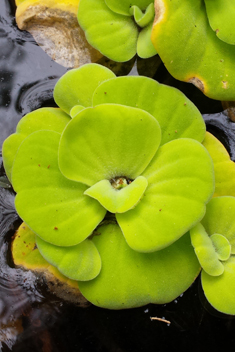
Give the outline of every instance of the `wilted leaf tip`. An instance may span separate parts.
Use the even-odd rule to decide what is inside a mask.
[[[197,77],[193,77],[189,79],[188,82],[193,84],[198,88],[204,93],[205,91],[205,86],[203,81]]]
[[[162,21],[164,17],[165,11],[166,10],[165,5],[163,0],[155,0],[154,6],[155,8],[155,12],[154,25]]]

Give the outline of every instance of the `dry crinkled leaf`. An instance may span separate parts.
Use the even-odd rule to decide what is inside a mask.
[[[98,61],[103,55],[89,45],[86,39],[83,31],[80,27],[77,21],[77,11],[79,0],[18,0],[17,3],[16,20],[18,27],[22,30],[26,30],[31,33],[36,41],[49,56],[58,63],[66,67],[78,67],[86,63]]]

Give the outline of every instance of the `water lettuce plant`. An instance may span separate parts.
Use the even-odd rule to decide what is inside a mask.
[[[205,295],[210,303],[218,310],[224,313],[231,314],[235,314],[235,302],[234,298],[235,280],[235,242],[234,238],[235,224],[234,220],[235,202],[235,198],[227,196],[214,198],[208,203],[206,214],[201,223],[198,224],[190,230],[191,240],[202,268],[201,282]]]
[[[157,53],[151,41],[151,32],[155,13],[153,0],[93,0],[80,0],[78,8],[78,20],[79,24],[84,31],[87,39],[90,44],[104,55],[115,61],[122,62],[130,60],[136,53],[142,58],[148,58],[153,56]]]
[[[203,221],[207,204],[215,191],[214,178],[220,180],[218,169],[214,171],[213,160],[215,165],[217,160],[212,145],[218,143],[208,137],[206,143],[209,148],[203,146],[206,131],[204,122],[197,108],[178,90],[160,84],[146,77],[117,77],[107,68],[94,64],[89,64],[66,73],[55,86],[54,97],[59,108],[43,108],[26,115],[19,123],[15,134],[11,135],[3,144],[3,158],[6,172],[17,194],[15,203],[18,214],[35,234],[37,247],[44,259],[57,268],[65,276],[78,282],[79,289],[87,299],[98,306],[115,309],[135,307],[150,303],[165,303],[174,299],[190,286],[200,271],[200,265],[190,241],[189,230]],[[222,165],[229,164],[226,153],[221,152]],[[224,191],[216,187],[219,195]]]
[[[195,84],[204,94],[211,98],[221,100],[229,100],[233,101],[235,98],[235,72],[234,68],[235,54],[235,32],[233,24],[233,20],[235,11],[235,5],[232,1],[216,0],[212,1],[208,0],[191,1],[185,0],[155,0],[155,9],[156,15],[153,27],[151,38],[154,45],[169,72],[177,79]]]

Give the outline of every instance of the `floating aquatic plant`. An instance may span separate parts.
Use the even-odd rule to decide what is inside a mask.
[[[78,10],[78,22],[85,32],[86,37],[89,43],[103,54],[113,60],[121,62],[130,60],[136,53],[142,58],[148,58],[153,56],[157,53],[151,41],[151,32],[155,13],[153,0],[136,0],[132,1],[128,0],[80,0]]]
[[[182,93],[173,88],[162,85],[147,77],[117,77],[107,68],[94,64],[87,64],[78,69],[69,71],[58,81],[54,91],[54,97],[59,108],[42,108],[27,115],[19,122],[16,132],[5,141],[3,147],[3,158],[7,174],[17,194],[15,204],[19,215],[35,234],[37,246],[42,256],[68,278],[78,281],[78,287],[87,299],[98,306],[116,309],[135,307],[149,303],[165,303],[171,301],[188,288],[200,271],[200,265],[190,242],[189,230],[203,220],[207,204],[214,192],[214,173],[213,162],[217,161],[213,147],[216,143],[209,137],[205,139],[205,124],[198,110]],[[229,162],[227,154],[220,150],[220,158]],[[215,176],[218,181],[221,177],[217,169]],[[207,149],[201,143],[206,139]],[[217,187],[219,195],[224,191]]]
[[[235,72],[234,68],[235,54],[235,31],[233,23],[235,11],[235,6],[232,1],[216,0],[211,1],[207,0],[191,1],[185,0],[155,0],[155,9],[156,15],[151,38],[154,45],[169,72],[177,79],[195,84],[204,94],[214,99],[223,100],[235,100]]]
[[[213,307],[222,312],[229,314],[235,314],[235,302],[234,298],[235,280],[235,241],[234,237],[235,229],[234,215],[235,211],[235,197],[225,197],[214,198],[208,203],[206,214],[201,223],[198,224],[193,228],[190,231],[192,243],[202,268],[202,273],[201,277],[202,285],[206,297]]]

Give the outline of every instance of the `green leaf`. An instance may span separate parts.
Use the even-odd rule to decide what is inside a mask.
[[[140,200],[144,193],[147,187],[148,182],[143,176],[139,176],[129,185],[119,190],[115,189],[108,180],[104,180],[100,181],[85,191],[84,194],[89,196],[99,201],[101,205],[111,213],[122,213],[127,211],[135,207]]]
[[[215,277],[210,276],[206,272],[202,272],[201,280],[203,289],[206,297],[209,302],[214,308],[223,313],[228,314],[235,315],[235,302],[234,298],[235,286],[235,256],[231,256],[228,261],[224,262],[224,272],[221,276]]]
[[[215,190],[214,197],[223,196],[235,196],[235,164],[230,158],[229,154],[221,142],[211,134],[207,131],[203,144],[208,151],[213,161],[214,166],[215,178]]]
[[[202,268],[206,273],[212,276],[218,276],[224,273],[224,266],[220,261],[216,249],[213,244],[212,238],[208,236],[208,235],[203,226],[199,223],[190,230],[191,241],[194,248],[199,261]]]
[[[100,272],[101,268],[101,259],[96,247],[92,241],[88,239],[79,244],[75,246],[69,247],[60,247],[56,246],[44,241],[37,236],[36,237],[36,243],[39,250],[41,254],[49,263],[58,268],[61,273],[67,277],[73,280],[80,280],[85,281],[94,279]]]
[[[80,112],[77,116],[73,118],[64,131],[60,142],[59,155],[59,164],[62,173],[69,179],[84,183],[91,186],[100,181],[105,179],[109,180],[116,177],[125,176],[130,179],[134,179],[141,174],[155,154],[160,142],[161,136],[161,132],[158,122],[149,114],[143,110],[112,104],[106,104],[92,108],[88,108]]]
[[[106,212],[104,208],[95,200],[82,194],[88,187],[79,183],[68,180],[61,173],[58,167],[58,147],[60,138],[60,134],[50,131],[39,131],[30,135],[22,142],[15,159],[12,172],[13,187],[17,193],[15,201],[16,209],[19,215],[36,234],[46,241],[61,246],[70,246],[78,244],[88,237],[104,217]]]
[[[54,99],[58,106],[68,114],[70,114],[71,109],[75,106],[80,105],[86,107],[92,106],[92,96],[95,89],[104,81],[115,77],[115,74],[110,70],[103,66],[96,64],[86,64],[77,69],[73,69],[69,71],[60,78],[56,84],[54,90]]]
[[[187,289],[191,285],[198,274],[200,269],[198,261],[194,253],[193,248],[190,243],[189,234],[185,235],[178,241],[166,249],[156,252],[148,254],[139,253],[131,249],[127,244],[118,226],[110,223],[99,228],[100,236],[94,236],[93,240],[102,258],[102,268],[98,277],[88,282],[79,282],[79,288],[84,296],[95,305],[106,308],[113,309],[123,309],[137,307],[150,303],[163,304],[173,300]]]
[[[119,14],[130,16],[130,9],[134,4],[134,6],[138,6],[138,8],[142,10],[146,10],[149,5],[149,4],[153,3],[153,0],[118,0],[120,1],[114,0],[105,0],[106,5],[113,11]]]
[[[93,106],[108,103],[114,103],[139,108],[148,112],[156,118],[160,125],[162,133],[161,145],[174,139],[181,138],[192,138],[202,142],[205,136],[206,128],[202,117],[199,111],[191,101],[185,97],[185,95],[178,90],[174,88],[160,84],[154,80],[146,77],[135,77],[130,76],[126,77],[120,77],[104,82],[95,90],[93,98]]]
[[[215,32],[218,38],[223,41],[234,46],[235,42],[234,19],[235,17],[235,5],[233,1],[229,0],[215,0],[211,1],[209,0],[205,0],[206,10],[209,21],[211,27]]]
[[[152,21],[148,26],[144,28],[140,31],[139,36],[137,42],[137,53],[139,57],[144,58],[144,59],[149,58],[157,54],[157,52],[155,48],[152,43],[151,38],[151,34],[153,23]]]
[[[36,244],[35,240],[36,234],[31,231],[25,223],[22,223],[18,229],[12,242],[11,249],[12,256],[15,266],[23,266],[28,269],[34,271],[35,269],[39,269],[45,270],[49,265],[41,255],[38,250]]]
[[[213,165],[207,151],[201,144],[194,140],[190,139],[180,139],[170,142],[161,147],[142,175],[148,180],[148,186],[144,196],[139,203],[134,209],[122,214],[116,214],[117,220],[123,232],[127,242],[132,249],[142,252],[150,252],[161,249],[168,246],[179,238],[198,222],[200,221],[205,214],[205,204],[209,201],[213,194],[214,190],[214,180]]]
[[[6,174],[10,182],[12,183],[12,167],[14,160],[15,156],[20,145],[25,138],[26,137],[22,134],[14,133],[4,140],[2,147],[2,151],[3,163]]]
[[[221,261],[225,261],[229,259],[231,252],[231,246],[227,238],[222,235],[218,234],[214,234],[210,237],[211,239],[213,244],[216,249],[216,250],[218,257]]]
[[[78,113],[84,109],[84,107],[80,105],[78,105],[74,106],[70,111],[70,114],[71,118],[75,117]]]
[[[227,238],[231,246],[231,253],[235,255],[235,223],[234,219],[235,209],[235,197],[225,196],[221,197],[214,198],[208,203],[207,207],[207,211],[202,223],[206,230],[209,235],[210,236],[214,234],[220,234]]]
[[[185,0],[162,0],[155,3],[156,9],[156,15],[151,38],[156,49],[170,74],[177,79],[195,84],[204,94],[213,99],[233,101],[235,96],[235,72],[234,68],[235,56],[235,46],[226,43],[220,40],[210,26],[208,20],[204,0],[193,1]],[[209,3],[217,3],[217,0],[213,0]],[[220,12],[217,7],[216,10],[220,16]]]
[[[23,222],[17,230],[11,245],[12,258],[14,263],[17,267],[22,267],[26,270],[30,270],[36,273],[43,274],[43,276],[51,282],[51,278],[53,277],[55,283],[58,283],[58,279],[62,286],[66,283],[71,288],[75,289],[79,293],[77,285],[77,281],[71,280],[66,277],[59,272],[55,267],[51,265],[43,258],[38,249],[36,243],[35,237],[36,237],[35,233],[30,230],[27,225]]]
[[[11,174],[13,162],[17,151],[22,141],[30,134],[36,131],[41,130],[52,130],[61,134],[66,125],[70,121],[70,117],[66,114],[60,109],[56,108],[41,108],[30,113],[26,115],[22,118],[18,124],[16,129],[16,133],[11,135],[4,141],[2,149],[3,158],[4,166],[6,173],[11,182]]]
[[[136,53],[136,47],[138,35],[138,29],[132,18],[114,12],[106,5],[104,0],[80,0],[78,10],[78,20],[79,24],[84,31],[87,39],[90,44],[104,55],[113,60],[119,62],[129,61]]]
[[[147,25],[151,24],[151,28],[155,13],[154,8],[154,4],[152,3],[150,3],[146,9],[147,10],[143,13],[139,7],[135,5],[130,8],[130,10],[129,10],[131,15],[134,16],[135,21],[138,25],[138,26],[142,28],[147,26]],[[149,34],[149,39],[150,41],[150,36],[151,32]]]

